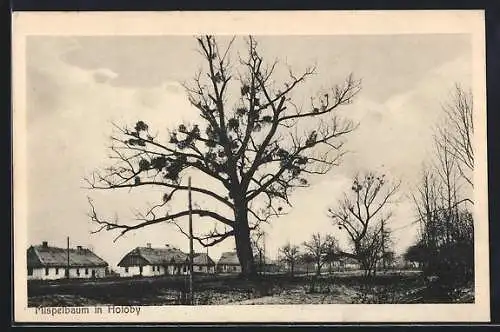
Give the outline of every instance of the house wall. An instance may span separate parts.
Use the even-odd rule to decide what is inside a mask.
[[[196,273],[206,273],[210,274],[215,273],[215,266],[210,266],[194,265],[193,267],[193,271]]]
[[[49,280],[62,279],[66,278],[65,267],[58,267],[60,268],[53,267],[48,268],[34,268],[31,276],[28,273],[28,280],[36,279],[41,280]],[[74,279],[79,278],[83,279],[86,278],[93,278],[92,271],[95,273],[94,278],[101,278],[105,277],[106,267],[92,267],[84,268],[86,267],[75,268],[71,267],[69,273],[70,271],[70,278]]]
[[[46,273],[46,269],[44,268],[33,268],[31,276],[29,273],[29,268],[28,271],[28,280],[34,280],[32,279],[41,280],[51,280],[60,279],[65,277],[64,270],[65,269],[59,269],[58,274],[56,274],[56,269],[54,268],[49,268],[48,271],[48,276]]]
[[[358,270],[360,269],[360,265],[355,263],[346,263],[344,266],[345,269],[348,270]]]
[[[128,277],[137,276],[141,275],[140,267],[138,266],[131,266],[127,267],[119,267],[118,273],[119,273],[121,277]],[[144,266],[143,268],[142,275],[144,275],[146,268],[151,267],[149,266]]]
[[[180,266],[180,271],[178,271],[179,267],[171,265],[166,266],[152,265],[146,265],[142,267],[142,274],[139,266],[119,267],[118,272],[121,277],[144,276],[149,276],[172,275],[176,275],[178,274],[185,275],[189,274],[189,269],[187,265]]]
[[[189,266],[186,264],[182,265],[167,265],[166,268],[167,275],[188,275],[189,273]]]
[[[164,275],[165,273],[165,267],[158,265],[146,265],[148,266],[144,266],[143,269],[142,275],[145,276],[155,276]],[[139,272],[138,268],[137,271]]]
[[[218,266],[218,270],[223,273],[240,273],[241,271],[241,266],[239,265],[227,265],[223,264],[225,265],[220,265]]]

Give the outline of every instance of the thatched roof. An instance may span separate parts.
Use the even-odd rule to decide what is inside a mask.
[[[46,245],[38,245],[36,246],[30,246],[27,251],[27,264],[29,268],[46,267],[68,267],[68,249],[55,247],[51,247]],[[89,249],[79,247],[78,249],[69,248],[69,267],[105,267],[109,264]]]
[[[215,262],[205,253],[195,253],[193,259],[193,265],[208,266],[214,266],[215,264]]]
[[[238,257],[236,252],[223,252],[217,264],[220,265],[240,265]]]
[[[137,247],[125,255],[122,259],[118,264],[118,266],[123,267],[138,265],[144,265],[144,264],[155,265],[178,264],[185,263],[189,259],[188,255],[181,251],[180,249],[168,247],[163,248]],[[137,264],[137,262],[141,262],[142,264]]]

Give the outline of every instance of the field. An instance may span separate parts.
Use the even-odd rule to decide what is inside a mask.
[[[438,296],[436,292],[429,287],[417,271],[382,273],[368,283],[357,273],[338,273],[316,277],[309,275],[288,276],[282,274],[259,276],[259,279],[249,281],[233,275],[194,276],[194,303],[198,305],[243,304],[338,304],[361,303],[425,303],[474,302],[473,290],[466,288],[459,290],[454,298],[445,298]],[[187,277],[156,277],[149,278],[107,279],[92,281],[72,280],[50,281],[29,281],[28,286],[28,303],[29,307],[50,306],[128,305],[178,305],[187,303]]]

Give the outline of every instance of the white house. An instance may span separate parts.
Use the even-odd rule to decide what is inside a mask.
[[[217,271],[221,273],[239,273],[242,271],[240,263],[236,252],[223,252],[217,264]]]
[[[193,259],[193,272],[196,273],[212,274],[215,273],[215,266],[216,266],[215,262],[211,259],[207,253],[195,253]]]
[[[105,277],[108,264],[102,259],[89,249],[84,248],[80,246],[76,248],[61,248],[48,246],[47,242],[43,240],[42,245],[30,246],[27,250],[27,268],[28,280],[37,279],[53,280],[66,278],[69,273],[69,278],[100,278]]]
[[[176,275],[182,275],[189,274],[189,258],[187,254],[176,248],[171,247],[167,245],[163,248],[152,248],[149,242],[146,247],[138,247],[132,250],[124,256],[118,264],[119,269],[118,272],[122,277],[143,276]]]

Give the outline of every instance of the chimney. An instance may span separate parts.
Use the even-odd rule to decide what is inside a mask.
[[[151,243],[148,243],[146,244],[147,248],[151,248]]]
[[[47,248],[48,246],[48,242],[47,241],[43,241],[42,243],[42,247]]]

